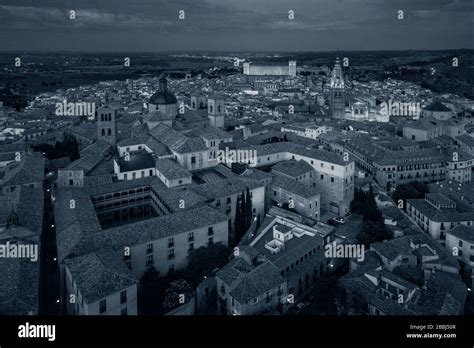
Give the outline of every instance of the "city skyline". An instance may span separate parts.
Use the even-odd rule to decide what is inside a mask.
[[[474,0],[0,0],[0,315],[2,343],[66,342],[136,344],[144,339],[159,342],[222,343],[222,334],[235,343],[289,343],[293,347],[303,336],[313,342],[415,342],[470,343],[474,307],[474,117]],[[299,335],[303,320],[319,328],[313,335]],[[185,335],[167,335],[182,320],[186,320]],[[277,316],[289,334],[271,334]],[[150,322],[162,330],[150,335]]]

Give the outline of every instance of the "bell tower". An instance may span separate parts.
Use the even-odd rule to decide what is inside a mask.
[[[117,110],[111,107],[105,106],[107,107],[102,107],[97,110],[97,126],[98,134],[97,139],[104,140],[113,145],[117,144],[116,143],[116,132],[117,134],[116,125],[116,112]]]
[[[339,58],[337,58],[331,77],[330,82],[330,103],[331,113],[333,118],[345,118],[345,85],[341,67],[340,65]]]
[[[208,117],[212,126],[220,128],[224,127],[225,112],[224,103],[224,97],[215,94],[208,97],[208,103],[207,101],[208,109]]]

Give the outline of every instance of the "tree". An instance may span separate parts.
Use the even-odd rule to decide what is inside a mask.
[[[359,242],[365,244],[363,245],[368,245],[375,242],[380,242],[384,240],[392,239],[393,235],[390,230],[388,230],[383,221],[364,221],[362,225],[362,230],[358,233],[356,237]]]
[[[238,240],[239,242],[245,233],[248,220],[248,215],[247,217],[248,212],[247,207],[247,198],[245,194],[245,191],[242,191],[241,205],[242,221],[242,227]]]
[[[393,238],[391,231],[386,227],[382,213],[378,208],[376,203],[372,186],[371,185],[369,192],[365,193],[360,189],[355,192],[354,199],[351,203],[351,209],[354,213],[361,214],[363,218],[363,222],[361,230],[356,236],[358,241],[366,245],[384,240]]]
[[[383,221],[383,217],[382,214],[378,208],[376,203],[375,200],[372,186],[371,185],[369,191],[365,197],[364,203],[362,209],[363,222],[364,221],[371,221],[375,222],[379,221]]]
[[[246,218],[245,228],[245,232],[247,231],[250,226],[252,222],[253,215],[252,206],[252,198],[250,194],[249,188],[247,185],[246,193],[245,208],[246,212],[245,216]]]
[[[244,192],[242,192],[241,197],[237,197],[236,208],[236,213],[234,223],[234,227],[235,243],[237,244],[240,240],[243,234],[244,226],[244,218],[243,200]]]
[[[216,244],[211,244],[206,247],[201,247],[191,252],[189,256],[189,264],[187,269],[185,272],[185,278],[190,281],[196,286],[202,281],[205,276],[210,276],[214,270],[223,267],[228,261],[230,252],[227,247],[220,243],[214,243]]]
[[[236,208],[236,213],[234,225],[235,241],[236,244],[241,240],[249,228],[252,222],[253,215],[252,206],[252,196],[251,198],[249,187],[247,187],[246,191],[242,191],[240,198],[237,199]]]
[[[152,266],[148,268],[143,275],[141,279],[141,281],[145,283],[159,280],[160,278],[160,272],[156,270],[154,266]]]
[[[429,192],[429,190],[426,184],[422,182],[418,181],[413,181],[408,183],[397,186],[395,191],[393,194],[393,198],[398,205],[399,200],[403,200],[403,208],[405,211],[406,203],[406,199],[417,199],[424,198],[425,194]]]
[[[138,296],[139,302],[139,312],[142,314],[156,314],[161,312],[161,303],[164,296],[165,287],[163,285],[163,281],[160,277],[160,273],[153,267],[149,267],[140,280],[140,288],[139,286],[140,295]]]
[[[350,205],[350,208],[352,212],[358,214],[362,214],[363,209],[366,198],[366,194],[363,192],[361,188],[358,189],[354,191],[354,198]]]
[[[192,285],[187,281],[183,279],[177,279],[179,280],[172,281],[169,286],[166,290],[165,295],[165,299],[163,303],[163,308],[170,310],[180,306],[181,305],[188,302],[194,295],[194,291]]]

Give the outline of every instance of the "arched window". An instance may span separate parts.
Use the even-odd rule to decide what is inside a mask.
[[[213,106],[211,105],[209,105],[210,112],[212,115],[213,111]]]
[[[102,129],[101,135],[104,136],[105,136],[105,129]]]
[[[111,129],[109,128],[108,130],[108,134],[106,134],[110,136],[111,134]]]
[[[221,113],[221,107],[222,106],[218,105],[218,113]]]

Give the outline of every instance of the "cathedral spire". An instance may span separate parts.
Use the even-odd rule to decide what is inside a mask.
[[[331,82],[330,84],[332,88],[344,88],[344,80],[340,63],[339,57],[337,57],[336,60],[335,65],[332,72],[331,78]]]

